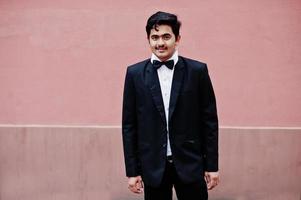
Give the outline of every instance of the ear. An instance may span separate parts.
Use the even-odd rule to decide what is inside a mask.
[[[178,46],[180,41],[181,37],[179,34],[178,37],[177,37],[175,42],[176,44],[176,46]]]

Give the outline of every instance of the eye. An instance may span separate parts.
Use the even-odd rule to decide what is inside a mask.
[[[171,39],[171,35],[169,34],[165,34],[164,36],[163,34],[163,39],[166,40],[167,40]]]
[[[157,35],[152,35],[151,38],[153,40],[158,40],[159,38],[159,36]]]

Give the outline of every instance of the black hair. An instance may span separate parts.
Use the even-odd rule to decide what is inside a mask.
[[[148,18],[146,27],[147,37],[149,38],[151,30],[152,29],[153,29],[157,30],[157,26],[162,25],[168,25],[171,27],[174,34],[177,39],[179,35],[180,26],[181,28],[181,23],[178,19],[176,15],[169,13],[160,11],[158,12],[157,12]]]

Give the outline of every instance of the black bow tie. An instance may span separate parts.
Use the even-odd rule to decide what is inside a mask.
[[[163,64],[164,65],[170,69],[172,70],[174,66],[174,62],[173,60],[169,60],[167,61],[161,62],[157,60],[154,60],[153,63],[153,65],[155,68],[156,69],[160,68]]]

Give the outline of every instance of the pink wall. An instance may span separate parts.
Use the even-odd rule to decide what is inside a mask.
[[[221,125],[230,126],[301,126],[301,98],[300,85],[301,69],[301,37],[301,2],[297,0],[240,1],[236,0],[218,1],[142,1],[138,0],[128,1],[115,1],[101,0],[85,1],[81,0],[49,1],[28,0],[24,1],[8,0],[0,0],[0,124],[89,124],[112,125],[120,124],[122,88],[126,66],[150,56],[144,29],[147,17],[159,9],[177,13],[183,24],[180,54],[207,62],[216,91]]]
[[[121,137],[119,128],[108,128],[50,127],[0,127],[0,200],[140,200],[144,198],[128,191],[124,168]],[[282,130],[270,129],[261,130],[235,129],[221,129],[220,140],[220,166],[221,182],[219,186],[209,192],[210,200],[300,200],[301,189],[301,129]]]
[[[150,53],[144,29],[147,18],[157,10],[162,10],[177,13],[183,24],[179,54],[207,62],[216,93],[220,120],[222,127],[220,133],[220,161],[221,185],[209,194],[213,199],[258,200],[299,200],[301,184],[300,179],[301,173],[301,91],[301,66],[301,0],[214,0],[208,1],[192,0],[188,1],[94,0],[85,1],[81,0],[0,0],[0,200],[67,200],[71,199],[80,200],[115,200],[142,199],[131,194],[127,189],[122,152],[120,127],[111,127],[107,125],[120,125],[123,83],[126,66],[149,57]],[[228,128],[224,126],[244,126],[239,128]],[[276,128],[258,127],[252,126],[276,126]],[[28,126],[28,124],[38,124],[42,126]],[[106,125],[100,127],[82,125]]]

